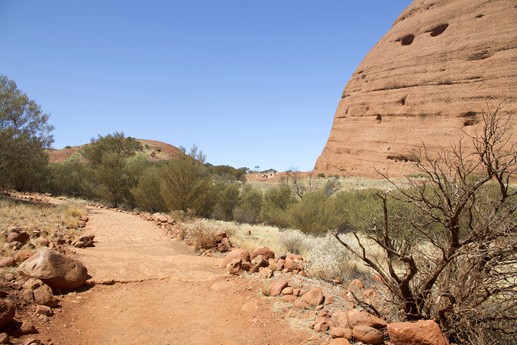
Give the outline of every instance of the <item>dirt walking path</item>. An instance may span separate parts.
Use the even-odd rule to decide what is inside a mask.
[[[228,276],[218,265],[220,259],[196,256],[190,248],[165,236],[162,229],[136,216],[115,211],[91,208],[86,231],[96,235],[96,247],[77,250],[79,259],[86,265],[95,285],[85,291],[67,294],[61,301],[62,308],[58,311],[51,324],[40,332],[51,340],[54,345],[125,344],[151,344],[155,345],[200,344],[315,344],[306,330],[292,328],[285,319],[271,311],[272,302],[259,295],[261,282],[253,279]]]

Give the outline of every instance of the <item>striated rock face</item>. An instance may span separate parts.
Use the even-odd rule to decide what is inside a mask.
[[[510,0],[487,1],[483,0],[415,0],[399,17],[386,35],[375,45],[356,70],[346,86],[338,105],[329,139],[315,166],[315,172],[353,176],[379,177],[376,170],[392,176],[402,175],[410,172],[409,153],[420,148],[423,141],[431,150],[456,144],[463,135],[462,130],[473,135],[480,127],[480,113],[487,110],[487,104],[492,110],[503,102],[503,111],[510,113],[517,121],[517,2]],[[517,126],[513,126],[514,138],[517,138]]]

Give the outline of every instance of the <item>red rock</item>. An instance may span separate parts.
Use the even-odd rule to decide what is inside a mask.
[[[30,235],[26,232],[18,232],[12,231],[7,237],[6,241],[11,243],[14,242],[18,242],[24,244],[26,244],[30,239]]]
[[[242,270],[241,263],[242,263],[241,259],[237,258],[235,258],[231,260],[226,266],[227,271],[231,274],[237,274]]]
[[[32,334],[37,332],[36,328],[32,322],[26,320],[24,321],[23,321],[21,326],[20,327],[20,332],[25,335],[28,334]]]
[[[292,295],[285,295],[282,297],[282,301],[286,302],[293,303],[296,301],[296,297]]]
[[[265,257],[261,255],[260,255],[253,257],[251,262],[258,267],[268,267],[269,265],[269,261],[265,259]]]
[[[436,322],[429,320],[425,321],[421,320],[416,322],[401,322],[388,324],[388,333],[390,337],[390,341],[392,345],[450,345],[447,339]]]
[[[382,344],[384,341],[384,336],[382,332],[374,328],[368,326],[362,325],[358,325],[352,329],[352,336],[356,339],[364,343],[373,345]]]
[[[330,328],[330,326],[328,320],[320,320],[316,322],[314,326],[314,331],[319,332],[325,332],[329,330]]]
[[[338,326],[336,327],[332,327],[330,331],[330,336],[333,338],[344,338],[351,339],[352,337],[352,331],[350,328]]]
[[[296,299],[293,304],[296,307],[302,309],[308,308],[309,306],[310,305],[300,299]]]
[[[243,261],[241,262],[250,262],[250,256],[249,252],[245,249],[241,248],[235,248],[224,257],[221,263],[221,267],[224,268],[234,259],[237,258],[241,260]]]
[[[375,316],[374,316],[363,310],[350,309],[346,313],[347,321],[349,326],[353,328],[357,326],[362,325],[378,329],[382,329],[387,326],[387,322]]]
[[[353,292],[357,297],[361,290],[365,288],[364,284],[361,280],[357,279],[351,280],[348,286],[348,291]]]
[[[12,257],[5,257],[1,259],[0,260],[0,268],[9,267],[10,267],[14,266],[16,262],[15,261]]]
[[[45,305],[50,307],[54,307],[58,304],[52,293],[52,290],[46,285],[44,285],[37,288],[33,291],[34,299],[35,303],[41,305]]]
[[[319,288],[312,288],[310,291],[302,295],[301,300],[310,305],[315,306],[319,305],[323,303],[324,299],[323,291]]]
[[[293,288],[289,287],[285,287],[281,292],[282,295],[292,295],[293,293]]]
[[[324,295],[324,304],[326,305],[335,303],[335,299],[333,295],[325,294]]]
[[[49,317],[54,315],[54,314],[51,308],[47,306],[43,305],[37,305],[36,308],[35,313],[38,315],[48,316]]]
[[[265,260],[268,260],[272,258],[275,258],[275,255],[273,251],[267,247],[258,247],[253,251],[251,255],[251,259],[253,259],[258,256],[261,255],[262,255]]]
[[[420,149],[423,142],[427,144],[428,153],[432,158],[440,147],[478,133],[481,114],[489,101],[492,108],[504,103],[506,114],[517,114],[517,104],[514,100],[517,90],[517,77],[514,71],[517,52],[514,45],[517,26],[515,1],[451,0],[447,1],[415,0],[399,17],[384,36],[369,52],[348,81],[337,107],[330,135],[314,169],[315,174],[319,173],[369,177],[378,177],[380,171],[391,176],[405,176],[415,168],[406,162],[412,158],[408,153]],[[471,140],[465,140],[462,146],[466,153],[472,149]],[[512,126],[510,132],[517,138],[517,126]]]
[[[296,270],[299,270],[303,268],[303,257],[299,255],[292,254],[288,254],[286,257],[284,265],[284,269],[288,270],[286,271],[288,272],[292,272]]]
[[[75,289],[82,285],[86,280],[88,276],[86,267],[79,261],[65,256],[55,251],[48,248],[43,248],[30,258],[25,261],[19,266],[17,272],[25,276],[41,279],[46,284],[53,288],[64,289]]]
[[[16,263],[21,263],[28,259],[34,255],[34,252],[29,250],[20,250],[16,252],[15,253],[13,257]]]
[[[338,338],[334,339],[331,339],[328,343],[328,345],[350,345],[350,343],[347,339],[343,338]]]
[[[280,279],[275,281],[270,285],[270,296],[279,296],[284,288],[288,285],[288,281],[284,279]]]
[[[273,277],[273,271],[269,268],[266,267],[259,270],[259,274],[261,278],[265,279],[269,279]]]
[[[15,312],[15,308],[13,304],[10,301],[6,300],[0,300],[0,329],[1,329],[7,325],[14,318]]]

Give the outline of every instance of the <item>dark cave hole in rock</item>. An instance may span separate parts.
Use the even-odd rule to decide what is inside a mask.
[[[462,115],[462,117],[471,118],[476,116],[477,112],[471,111],[467,112]]]
[[[431,30],[430,35],[433,37],[435,37],[441,34],[447,29],[449,25],[448,23],[444,23],[437,26]]]
[[[407,46],[412,44],[414,40],[415,36],[412,34],[410,34],[405,36],[401,39],[401,43],[403,46]]]
[[[471,119],[466,120],[463,124],[465,127],[472,126],[480,122],[477,119],[473,118]]]
[[[401,105],[405,105],[406,104],[406,100],[407,96],[404,96],[404,97],[400,99],[400,103]]]
[[[376,117],[376,119],[379,123],[382,122],[382,116],[379,114],[377,114]]]
[[[477,19],[484,17],[484,14],[480,14],[475,17]]]

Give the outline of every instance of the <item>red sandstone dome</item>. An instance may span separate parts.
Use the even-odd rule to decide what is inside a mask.
[[[508,0],[487,1],[481,0],[415,0],[399,17],[388,32],[372,49],[359,66],[347,84],[338,105],[329,139],[315,166],[316,172],[349,176],[379,177],[378,171],[395,177],[411,172],[411,165],[407,162],[411,157],[410,152],[417,150],[424,142],[431,151],[457,143],[465,133],[473,134],[481,127],[480,114],[489,108],[493,110],[499,105],[517,121],[517,2]],[[517,141],[517,122],[513,127],[513,142]]]

